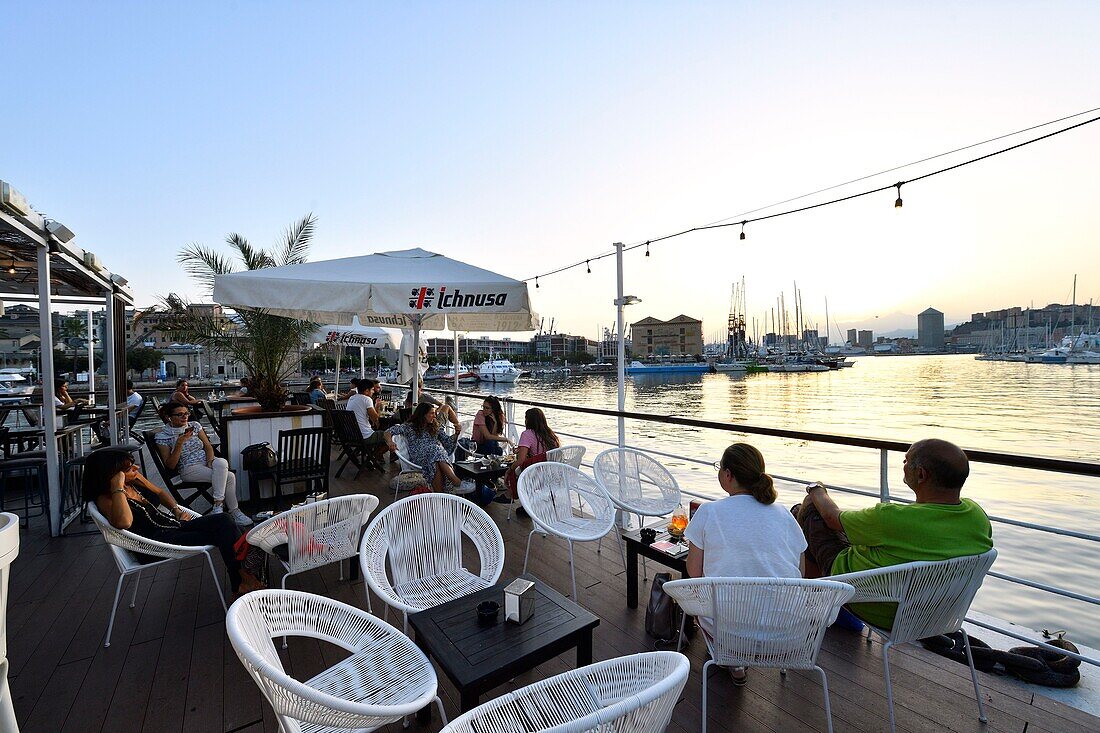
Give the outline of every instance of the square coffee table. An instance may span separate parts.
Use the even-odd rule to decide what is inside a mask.
[[[532,575],[522,575],[533,582],[536,599],[533,615],[522,626],[504,620],[504,587],[511,581],[501,582],[489,588],[409,616],[409,624],[415,631],[415,642],[434,659],[459,691],[462,713],[476,707],[482,694],[575,646],[578,668],[592,663],[592,631],[600,622],[599,618],[547,586]],[[488,600],[496,601],[502,607],[497,622],[490,626],[480,625],[476,611],[477,604]]]
[[[638,607],[638,556],[642,555],[680,573],[682,577],[686,577],[686,568],[687,550],[672,553],[657,549],[651,545],[642,542],[640,536],[640,530],[621,530],[621,536],[626,546],[627,592],[627,607],[633,609]],[[671,540],[667,532],[656,525],[651,526],[658,532],[654,544]]]

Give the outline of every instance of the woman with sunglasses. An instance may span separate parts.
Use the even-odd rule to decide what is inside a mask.
[[[453,409],[446,406],[439,407],[422,400],[417,406],[408,422],[393,427],[385,431],[384,438],[391,451],[398,450],[392,436],[401,436],[405,439],[409,460],[422,467],[424,477],[434,492],[444,491],[445,486],[457,487],[462,484],[450,463],[450,457],[455,450],[457,438],[462,428]],[[454,435],[445,435],[439,431],[438,416],[448,419],[454,427]]]
[[[235,490],[235,476],[229,469],[228,462],[223,458],[215,457],[213,447],[200,423],[190,421],[190,413],[187,407],[170,401],[162,407],[161,417],[168,424],[154,436],[157,449],[167,469],[177,471],[185,481],[210,482],[214,505],[213,514],[219,514],[228,509],[228,514],[237,525],[243,527],[251,525],[253,521],[239,509]]]
[[[152,540],[183,546],[215,545],[221,554],[235,592],[244,593],[265,587],[253,573],[242,567],[234,547],[240,535],[240,531],[229,516],[223,513],[191,518],[183,512],[169,492],[156,486],[142,475],[129,452],[115,449],[102,449],[90,453],[85,461],[82,490],[85,501],[92,502],[115,528],[129,531]]]
[[[690,577],[772,577],[801,578],[802,554],[807,545],[803,532],[789,510],[775,503],[777,495],[772,478],[765,471],[764,459],[759,450],[747,443],[735,443],[726,448],[720,461],[715,463],[720,487],[728,496],[699,506],[683,534],[690,545],[685,566]],[[738,667],[730,669],[734,684],[745,685],[746,670]],[[699,624],[711,638],[714,630],[712,619],[700,617]]]

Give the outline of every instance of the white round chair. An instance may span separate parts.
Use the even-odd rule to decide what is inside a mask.
[[[681,654],[669,650],[631,655],[601,662],[545,679],[490,701],[464,714],[442,729],[441,733],[481,733],[485,731],[577,733],[596,731],[603,733],[662,733],[666,730],[690,670],[689,660]]]
[[[577,541],[598,541],[613,528],[615,517],[615,507],[607,493],[594,479],[578,469],[564,463],[543,462],[528,466],[519,476],[518,491],[520,501],[535,525],[528,537],[524,566],[526,572],[532,537],[537,532],[555,535],[566,540],[568,544],[573,600],[577,600],[576,584],[572,544]]]
[[[10,567],[18,555],[20,542],[19,528],[20,518],[12,513],[0,513],[0,731],[17,731],[18,727],[8,681],[8,662],[6,656],[6,635],[7,631],[6,618]]]
[[[643,517],[659,517],[671,514],[681,503],[681,492],[676,480],[662,464],[647,454],[633,449],[623,448],[612,448],[599,453],[593,463],[594,476],[620,510],[638,515],[640,525],[644,523]],[[626,558],[620,534],[616,534],[625,568]],[[645,568],[645,558],[643,557],[643,571]]]
[[[703,665],[702,716],[702,732],[706,733],[708,671],[711,666],[744,667],[815,670],[822,681],[827,729],[832,733],[831,709],[826,674],[816,662],[827,627],[835,620],[840,608],[855,592],[851,585],[833,580],[810,580],[798,578],[737,578],[706,577],[665,582],[663,589],[679,603],[685,614],[710,619],[713,623],[713,637],[705,635],[711,658]],[[679,634],[683,639],[683,622]]]
[[[105,640],[104,647],[109,647],[113,626],[123,583],[127,576],[134,574],[135,578],[130,608],[135,606],[140,578],[143,571],[198,555],[205,556],[224,610],[226,605],[218,571],[213,563],[212,554],[216,549],[213,545],[199,546],[181,546],[150,540],[127,530],[120,530],[114,527],[98,509],[95,502],[87,502],[87,511],[99,529],[112,553],[120,573]],[[138,558],[139,554],[163,558],[159,561],[142,563]],[[201,515],[181,505],[180,510],[185,515],[195,518]]]
[[[564,445],[560,447],[553,449],[547,451],[546,461],[564,463],[578,469],[581,469],[582,459],[586,452],[585,446],[579,445]]]
[[[283,733],[334,733],[348,729],[372,730],[412,714],[434,702],[445,722],[446,716],[437,691],[437,676],[427,657],[406,635],[369,613],[328,598],[299,591],[269,590],[248,593],[230,606],[225,627],[236,654],[274,710]],[[274,637],[304,636],[329,642],[351,654],[341,662],[304,682],[288,676],[273,642]]]
[[[408,614],[424,610],[493,585],[499,578],[504,567],[505,547],[500,530],[486,512],[468,500],[450,494],[430,493],[408,497],[392,504],[377,515],[368,526],[360,547],[360,564],[367,584],[386,604],[402,612],[406,634]],[[474,544],[480,558],[478,575],[469,572],[463,559],[463,536]]]

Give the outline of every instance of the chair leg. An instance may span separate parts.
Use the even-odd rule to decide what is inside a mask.
[[[204,550],[203,553],[206,557],[215,585],[219,595],[219,598],[223,607],[223,611],[227,612],[228,608],[225,599],[223,589],[216,570],[209,550]]]
[[[444,726],[449,722],[447,717],[440,697],[436,696],[434,699],[434,701],[438,707],[440,714],[441,719]]]
[[[682,612],[681,619],[681,623],[677,640],[677,644],[676,651],[680,653],[681,649],[686,625],[686,621],[688,614]]]
[[[289,574],[285,572],[284,573],[281,579],[281,590],[286,590],[286,584]],[[282,647],[284,650],[288,648],[287,637],[283,635],[282,642]]]
[[[573,550],[573,544],[572,540],[567,540],[568,545],[572,585],[572,599],[574,603],[578,603],[578,599],[576,587],[575,570]]]
[[[968,636],[964,628],[959,630],[962,632],[967,659],[969,665],[979,712],[979,721],[986,724],[988,721],[984,712],[984,708],[975,667],[972,658],[971,647]]]
[[[526,548],[523,573],[527,573],[527,569],[530,547],[532,538],[536,531],[534,528],[529,534]]]
[[[104,646],[106,648],[110,647],[110,642],[115,616],[121,593],[122,584],[126,576],[124,574],[120,574],[118,582],[116,586],[116,591],[113,604],[105,641]]]
[[[888,654],[890,649],[890,642],[888,641],[883,648],[883,659],[884,669],[885,687],[889,712],[890,724],[891,733],[895,733],[896,729],[894,706],[888,658]]]
[[[702,676],[702,724],[701,729],[702,733],[706,733],[708,720],[707,705],[708,672],[710,667],[715,664],[714,659],[710,659],[703,665]]]
[[[814,669],[817,671],[821,679],[824,699],[824,709],[827,725],[827,733],[833,733],[833,727],[831,713],[830,699],[826,674],[824,670],[819,666],[815,665]]]
[[[139,570],[135,576],[134,583],[132,598],[130,604],[130,608],[134,608],[136,603],[137,594],[141,576],[141,571]]]

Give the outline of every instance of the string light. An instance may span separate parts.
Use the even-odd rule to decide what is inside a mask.
[[[1032,144],[1099,121],[1098,116],[1013,145],[920,175],[910,179],[813,204],[788,209],[743,220],[741,222],[725,220],[705,225],[695,226],[631,245],[622,249],[623,253],[645,246],[648,258],[650,244],[680,237],[692,233],[742,224],[739,240],[746,240],[745,226],[749,223],[754,223],[805,212],[849,201],[896,188],[895,208],[902,208],[901,186],[906,183],[912,183],[943,174]],[[891,169],[896,170],[988,143],[1096,111],[1099,107],[1065,117],[933,156]],[[579,267],[583,262],[590,273],[590,260],[616,256],[617,252],[612,251],[559,267],[536,276],[525,278],[526,283],[533,279],[537,289],[539,277],[555,275]],[[885,173],[890,171],[876,173],[800,196],[746,213],[760,211]]]
[[[14,259],[13,259],[8,269],[8,273],[12,275],[16,274],[16,270],[14,262]]]
[[[587,259],[586,262],[587,273],[591,275],[591,271],[590,267],[589,262]]]

